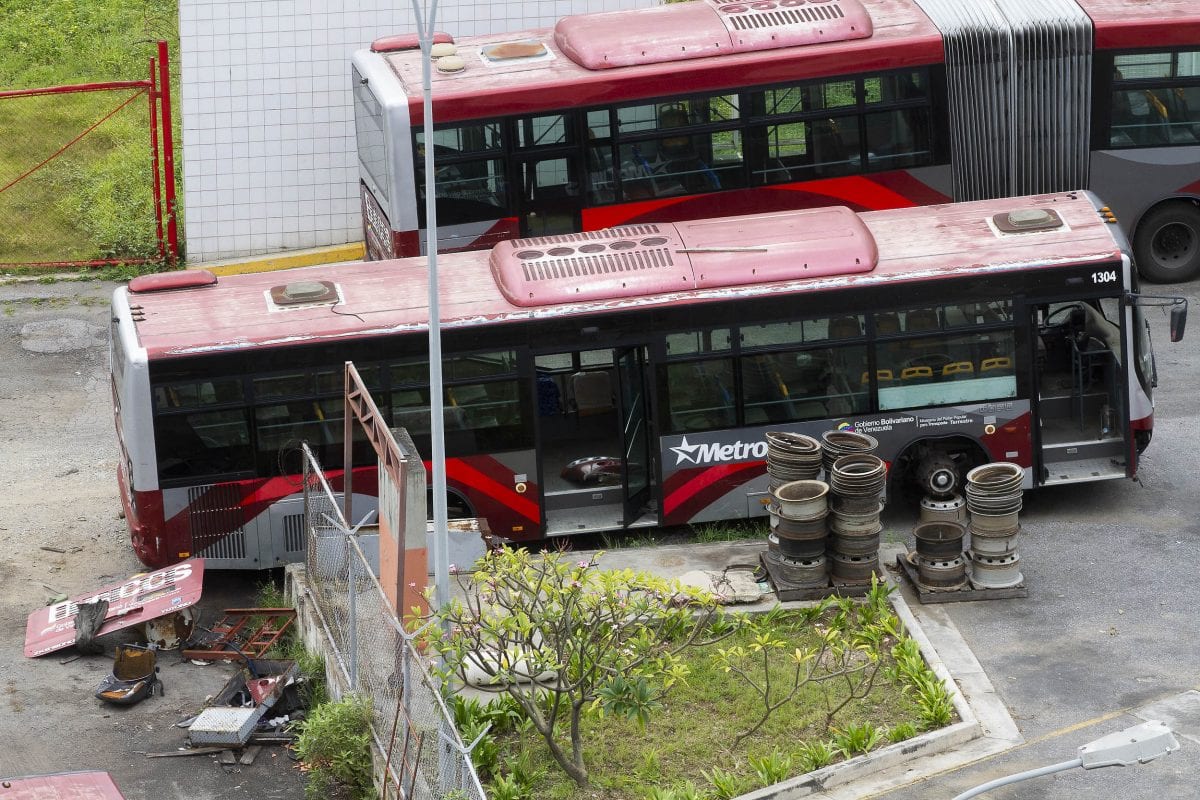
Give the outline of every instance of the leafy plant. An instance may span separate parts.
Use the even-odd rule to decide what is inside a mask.
[[[761,786],[769,786],[780,782],[794,774],[794,765],[792,756],[777,750],[766,756],[748,758],[751,767],[759,779]]]
[[[890,742],[896,743],[910,739],[917,735],[917,731],[916,726],[911,723],[901,723],[891,727],[887,732],[887,737]]]
[[[598,554],[574,563],[555,554],[504,548],[487,553],[472,574],[458,576],[462,596],[432,613],[443,625],[428,627],[424,645],[444,658],[444,679],[480,674],[487,682],[502,687],[541,736],[556,763],[581,787],[589,782],[584,758],[583,721],[587,714],[611,714],[645,723],[668,688],[688,677],[677,653],[706,639],[707,624],[720,610],[715,597],[705,592],[633,570],[608,571],[597,569]]]
[[[714,787],[716,800],[731,800],[743,793],[750,788],[747,781],[735,773],[724,770],[718,767],[713,767],[712,771],[701,771],[705,778]]]
[[[834,730],[833,748],[847,759],[852,758],[856,755],[866,753],[875,748],[884,739],[884,732],[869,722],[848,726],[845,730]]]
[[[805,743],[800,749],[798,755],[798,766],[800,772],[809,772],[827,766],[832,763],[837,753],[833,746],[824,741],[811,741]]]
[[[527,788],[523,786],[511,775],[497,776],[489,786],[489,797],[493,800],[527,800]]]
[[[296,746],[297,755],[311,768],[305,796],[315,800],[333,795],[332,787],[343,787],[354,800],[363,800],[374,797],[369,731],[371,710],[369,700],[356,696],[348,696],[338,701],[325,703],[313,709],[307,719],[301,724]]]
[[[898,642],[892,650],[895,665],[893,669],[895,679],[902,683],[906,692],[915,695],[921,720],[926,729],[944,726],[952,720],[955,713],[952,695],[942,679],[933,672],[926,663],[915,640],[907,638]]]

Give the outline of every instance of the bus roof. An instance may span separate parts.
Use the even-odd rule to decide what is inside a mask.
[[[1069,193],[854,214],[879,250],[875,269],[780,280],[775,272],[770,281],[736,286],[695,284],[702,288],[622,296],[620,275],[613,278],[611,296],[521,308],[504,297],[493,271],[493,254],[487,251],[441,254],[438,258],[441,316],[446,329],[676,305],[725,302],[732,298],[790,294],[801,296],[832,289],[991,274],[1064,265],[1114,263],[1122,256],[1115,225],[1104,223],[1088,193]],[[295,343],[329,343],[383,333],[427,330],[427,260],[423,258],[328,265],[276,272],[226,276],[213,285],[127,294],[139,339],[151,359],[235,351]],[[1054,229],[1006,233],[997,224],[1010,214],[1050,209],[1066,224]],[[716,237],[728,226],[761,230],[766,220],[778,227],[811,210],[728,218],[710,223]],[[523,241],[525,246],[587,241],[595,232]],[[688,247],[707,240],[674,225],[636,226],[669,228]],[[812,215],[810,229],[829,225],[829,216]],[[297,306],[285,306],[288,297],[299,298]],[[761,251],[747,238],[746,249]],[[692,253],[678,253],[680,259],[692,259]],[[761,257],[745,252],[744,261]]]
[[[1155,0],[1151,3],[1144,0],[1075,0],[1092,20],[1095,28],[1095,45],[1097,49],[1154,48],[1193,45],[1200,40],[1200,5],[1194,0]]]
[[[613,102],[613,81],[620,81],[620,99],[630,101],[662,95],[668,85],[671,92],[701,92],[734,89],[748,84],[780,82],[845,73],[851,63],[855,72],[895,69],[941,62],[943,41],[936,27],[912,0],[821,0],[820,5],[846,6],[846,19],[865,8],[870,36],[863,38],[843,38],[862,34],[861,24],[854,32],[819,37],[816,27],[832,27],[832,20],[806,25],[803,20],[776,24],[783,13],[798,10],[784,7],[767,18],[750,50],[738,53],[736,43],[727,42],[724,53],[714,46],[716,3],[707,0],[654,7],[565,17],[555,27],[458,38],[455,42],[463,69],[448,73],[432,71],[433,111],[438,123]],[[414,125],[422,120],[422,56],[418,49],[383,54],[409,99],[410,118]],[[646,63],[592,70],[575,62],[563,49],[562,42],[579,58],[581,51],[602,61],[604,52],[636,61],[641,53]],[[693,52],[721,52],[679,63],[676,55],[685,51],[690,40]],[[810,42],[781,48],[771,39]]]

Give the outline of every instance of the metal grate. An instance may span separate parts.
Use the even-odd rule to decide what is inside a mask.
[[[305,549],[306,534],[303,514],[286,515],[283,519],[284,547],[287,552],[301,552]]]
[[[525,280],[531,282],[568,279],[668,267],[675,265],[670,252],[666,247],[648,248],[621,252],[558,258],[551,257],[522,263]]]
[[[746,13],[728,14],[727,18],[732,27],[737,30],[745,30],[809,24],[841,19],[845,16],[840,6],[833,4],[822,6],[808,6],[766,11],[750,11]]]
[[[189,522],[192,534],[193,548],[196,553],[211,558],[241,558],[245,556],[245,536],[241,494],[237,484],[215,484],[215,485],[188,488]]]
[[[661,228],[653,223],[621,226],[595,231],[526,238],[514,240],[513,244],[515,248],[520,249],[526,247],[546,247],[551,245],[580,243],[592,241],[604,241],[619,238],[636,237],[661,233]]]

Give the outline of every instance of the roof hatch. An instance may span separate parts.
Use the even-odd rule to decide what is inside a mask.
[[[591,70],[685,60],[728,53],[747,52],[871,37],[872,20],[860,0],[754,0],[750,2],[731,2],[719,0],[699,0],[640,9],[562,17],[554,28],[557,47],[579,65]]]
[[[879,258],[874,238],[858,216],[845,207],[827,208],[665,224],[632,225],[585,233],[513,240],[496,244],[490,258],[492,273],[502,294],[515,305],[524,307],[639,297],[654,294],[771,283],[872,271]]]
[[[1009,234],[1061,229],[1064,224],[1062,219],[1055,210],[1040,208],[1027,208],[994,215],[991,220],[1000,233]]]

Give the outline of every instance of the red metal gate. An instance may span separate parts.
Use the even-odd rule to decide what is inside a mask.
[[[71,267],[153,263],[176,264],[179,258],[169,63],[166,41],[160,41],[146,79],[0,91],[0,216],[0,266]]]

